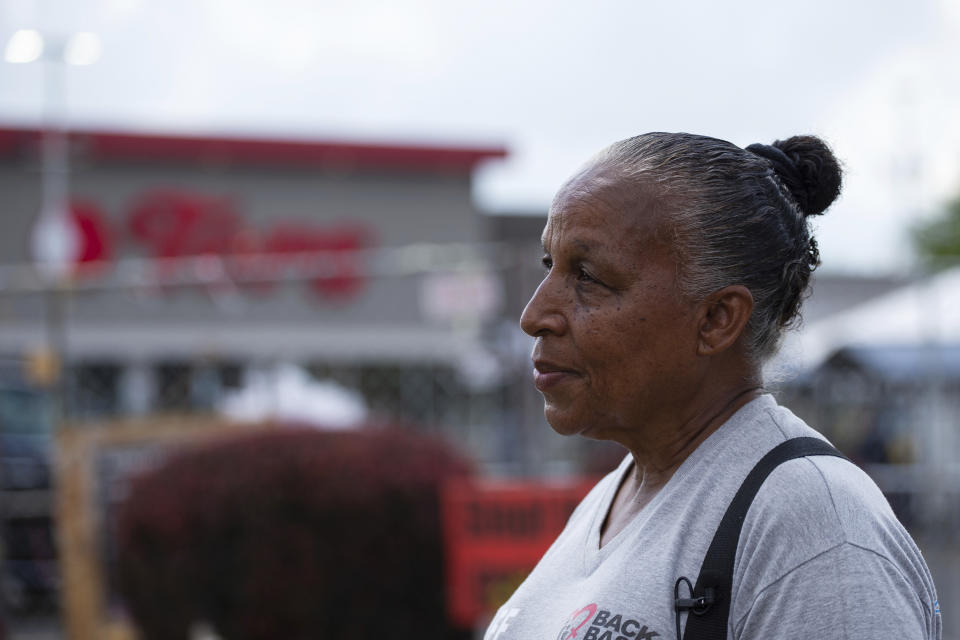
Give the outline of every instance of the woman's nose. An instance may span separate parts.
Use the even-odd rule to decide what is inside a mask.
[[[537,337],[549,334],[562,334],[566,327],[566,321],[561,308],[557,302],[559,298],[556,290],[557,284],[549,274],[540,284],[527,304],[521,316],[520,323],[521,329],[530,336]]]

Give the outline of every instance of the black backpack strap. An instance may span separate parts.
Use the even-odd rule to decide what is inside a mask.
[[[788,440],[775,447],[762,458],[749,473],[728,507],[712,540],[702,564],[699,576],[689,598],[679,598],[680,583],[684,582],[690,587],[689,579],[681,577],[675,584],[675,602],[678,640],[680,612],[690,610],[682,640],[722,640],[726,638],[727,624],[730,610],[734,563],[742,526],[749,508],[763,483],[770,473],[782,463],[796,458],[819,455],[845,457],[826,441],[812,437],[800,437]]]

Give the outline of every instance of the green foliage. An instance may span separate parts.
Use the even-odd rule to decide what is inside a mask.
[[[921,258],[930,266],[936,268],[948,266],[960,262],[960,196],[946,205],[943,215],[925,224],[913,228],[913,238],[915,247]]]

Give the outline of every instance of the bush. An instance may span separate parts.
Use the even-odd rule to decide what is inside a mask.
[[[208,621],[225,640],[431,638],[452,638],[444,613],[443,548],[438,498],[439,487],[447,478],[467,474],[470,466],[442,443],[405,431],[326,432],[294,429],[270,431],[180,451],[158,468],[133,480],[130,495],[118,513],[118,580],[121,593],[145,640],[185,639],[193,621]]]

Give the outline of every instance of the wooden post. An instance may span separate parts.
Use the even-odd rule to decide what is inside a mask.
[[[104,530],[97,494],[96,462],[98,455],[113,447],[129,445],[188,445],[230,434],[258,431],[275,427],[272,423],[254,425],[227,422],[219,417],[190,417],[158,418],[66,427],[58,431],[56,438],[56,518],[60,564],[62,576],[62,606],[68,640],[136,640],[137,634],[129,621],[111,617],[105,606],[106,589],[101,553]]]

